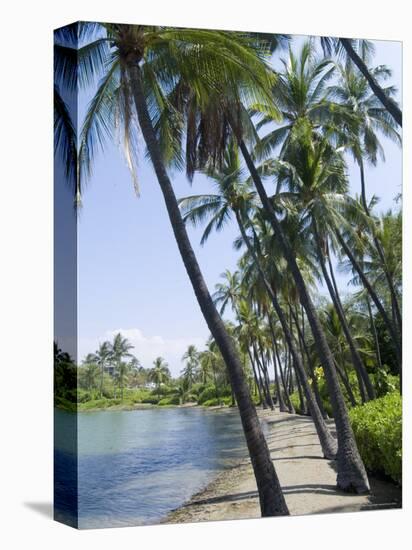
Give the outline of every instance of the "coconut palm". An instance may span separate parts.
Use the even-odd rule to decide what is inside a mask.
[[[257,245],[253,245],[247,233],[245,225],[249,222],[247,216],[251,208],[251,202],[254,196],[241,181],[242,173],[236,147],[232,146],[225,155],[225,161],[221,172],[209,169],[208,174],[212,177],[219,194],[211,195],[192,196],[179,201],[185,221],[195,224],[206,220],[208,215],[211,217],[202,236],[201,243],[205,243],[211,231],[215,226],[218,231],[222,223],[232,215],[236,219],[243,239],[252,258],[262,283],[279,318],[286,336],[288,346],[293,355],[293,359],[305,392],[324,451],[325,456],[332,457],[336,456],[336,445],[327,428],[311,390],[307,376],[283,311],[262,266]],[[253,355],[259,374],[262,373],[263,382],[262,387],[267,405],[273,409],[273,403],[270,392],[267,370],[264,357],[260,360],[259,352],[261,348],[261,329],[258,318],[252,311],[247,312],[249,317],[245,318],[246,308],[244,305],[244,315],[243,322],[248,328],[248,333],[251,340]],[[228,293],[221,292],[219,298],[225,305]],[[260,377],[255,373],[256,379]]]
[[[170,380],[171,376],[168,366],[167,362],[161,357],[157,357],[153,363],[153,368],[149,372],[149,380],[155,384],[158,396],[160,398],[160,389],[161,385],[166,383]]]
[[[169,99],[172,93],[178,101],[189,93],[192,102],[201,107],[227,90],[238,96],[253,96],[258,99],[260,90],[269,88],[274,76],[265,63],[270,51],[268,43],[252,35],[215,31],[142,26],[104,24],[102,29],[104,44],[110,43],[110,56],[105,55],[99,45],[90,49],[89,63],[84,69],[102,73],[103,77],[87,113],[80,142],[81,175],[90,172],[91,164],[97,145],[112,136],[119,120],[123,125],[127,155],[133,172],[137,128],[140,128],[163,195],[171,224],[184,264],[203,314],[226,362],[235,394],[258,486],[262,515],[284,515],[288,512],[261,428],[244,377],[241,362],[237,356],[235,348],[213,303],[189,240],[166,168],[167,163],[182,164],[183,160],[175,138],[182,132],[182,118]],[[213,117],[208,117],[207,124],[213,129]]]
[[[188,391],[190,391],[192,386],[196,379],[198,373],[199,361],[199,353],[194,345],[189,345],[187,350],[182,357],[182,361],[186,363],[184,368],[181,373],[183,377],[187,384]]]
[[[242,136],[238,134],[239,146],[263,206],[283,254],[287,262],[289,269],[299,293],[301,303],[305,310],[313,335],[318,354],[323,366],[336,422],[338,442],[338,461],[340,472],[337,480],[338,486],[345,490],[354,490],[361,493],[369,491],[369,484],[364,466],[357,448],[335,367],[334,360],[317,313],[298,265],[293,248],[283,230],[272,202],[269,198],[260,174]],[[299,122],[301,128],[311,124],[307,119]]]
[[[347,145],[359,167],[361,186],[361,201],[366,214],[371,217],[366,196],[366,188],[364,160],[376,166],[378,153],[384,161],[384,151],[377,134],[378,132],[396,143],[401,145],[401,138],[396,129],[396,125],[393,119],[381,105],[375,95],[369,93],[369,88],[367,82],[363,76],[356,73],[351,66],[344,67],[339,65],[338,68],[340,76],[338,84],[329,88],[329,93],[356,116],[355,124],[350,125]],[[399,333],[402,329],[402,323],[400,310],[393,283],[386,265],[386,261],[380,241],[379,232],[373,231],[373,241],[382,264],[394,305]],[[385,66],[380,66],[371,71],[376,80],[384,80],[391,76],[391,71]],[[383,89],[387,97],[391,97],[395,92],[394,86],[388,86]]]
[[[100,368],[101,373],[100,380],[100,396],[103,397],[104,374],[107,365],[110,359],[112,354],[112,350],[111,345],[109,341],[106,341],[98,345],[99,347],[95,354],[96,356],[96,361]]]
[[[96,363],[96,358],[95,354],[90,353],[84,358],[83,363],[79,373],[80,377],[80,381],[84,388],[90,391],[96,388],[99,375],[100,371],[99,367]]]
[[[116,380],[117,385],[120,389],[120,397],[123,401],[124,393],[124,386],[126,385],[131,368],[130,364],[124,361],[120,361],[117,366],[115,377],[115,382]]]

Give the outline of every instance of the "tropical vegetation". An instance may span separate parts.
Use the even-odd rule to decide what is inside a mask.
[[[195,402],[205,405],[237,404],[259,491],[262,515],[287,515],[288,510],[254,405],[311,415],[326,458],[336,458],[337,484],[343,491],[369,492],[368,471],[381,470],[400,482],[400,408],[402,388],[402,216],[399,199],[388,213],[378,211],[378,198],[367,193],[368,167],[384,160],[383,137],[400,145],[402,116],[393,86],[384,86],[391,73],[387,66],[374,67],[371,42],[341,39],[308,39],[297,51],[287,35],[258,35],[253,33],[110,24],[83,24],[78,27],[80,42],[73,71],[73,36],[69,31],[57,33],[56,78],[72,89],[74,82],[94,92],[80,132],[75,137],[60,95],[56,96],[55,121],[58,150],[67,156],[67,173],[71,175],[73,146],[78,168],[73,190],[77,207],[80,203],[83,184],[89,179],[96,153],[120,130],[133,181],[137,187],[137,136],[140,131],[165,202],[172,229],[195,296],[211,333],[203,351],[190,346],[182,358],[182,375],[174,380],[161,356],[146,370],[130,353],[131,346],[120,334],[103,344],[78,367],[80,405],[122,401],[167,405]],[[237,224],[239,235],[234,244],[240,255],[235,273],[222,268],[222,279],[212,294],[208,289],[187,233],[190,226],[204,226],[201,243],[205,245],[213,231],[221,232],[229,222]],[[212,182],[216,191],[175,198],[172,176],[175,170],[185,170],[190,181],[199,172]],[[345,271],[354,291],[345,293],[337,282],[337,271]],[[381,448],[383,426],[395,419],[386,445]],[[350,180],[348,166],[353,161],[359,170],[359,183]],[[273,70],[273,58],[282,59],[282,70]],[[331,432],[326,418],[335,420],[336,438]],[[56,398],[70,401],[70,395]]]

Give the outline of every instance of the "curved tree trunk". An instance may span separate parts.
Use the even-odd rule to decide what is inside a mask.
[[[402,111],[390,97],[389,98],[370,72],[364,62],[354,49],[349,39],[345,38],[338,39],[346,51],[349,57],[367,80],[373,92],[382,104],[395,120],[398,125],[402,127]]]
[[[395,315],[393,316],[397,323],[400,336],[400,344],[402,341],[402,318],[398,298],[393,281],[388,269],[384,251],[382,247],[379,238],[373,233],[373,239],[377,253],[382,264],[382,268],[388,285],[393,305]],[[358,163],[360,168],[361,190],[361,201],[366,214],[370,219],[371,216],[367,202],[366,195],[366,189],[363,160],[359,158]]]
[[[379,342],[372,310],[371,307],[369,296],[366,296],[366,300],[368,311],[369,318],[370,322],[371,331],[373,335],[374,339],[376,359],[377,361],[377,365],[380,370],[382,369],[382,364],[380,350]]]
[[[259,400],[260,405],[264,406],[264,400],[262,396],[262,392],[255,365],[254,360],[251,353],[249,347],[248,349],[248,353],[252,368],[253,372],[255,385],[255,389],[258,392]],[[256,395],[256,391],[255,390],[255,395]]]
[[[301,349],[301,353],[303,364],[303,356],[306,355],[308,366],[308,368],[312,382],[311,388],[313,388],[313,392],[318,406],[323,418],[327,420],[328,416],[326,412],[319,392],[319,388],[310,356],[309,351],[306,344],[304,336],[303,327],[301,329],[297,315],[291,310],[294,321],[296,326]]]
[[[285,335],[286,341],[292,357],[299,381],[302,385],[308,407],[317,431],[317,432],[325,458],[335,458],[337,449],[336,442],[330,433],[311,390],[307,375],[296,348],[293,336],[290,329],[284,312],[279,303],[276,295],[272,287],[267,279],[260,261],[246,232],[240,214],[235,212],[240,231],[243,239],[252,257],[264,286],[278,317]],[[286,396],[293,408],[289,395]]]
[[[171,182],[168,176],[161,156],[159,147],[146,102],[141,77],[141,70],[137,64],[127,67],[139,123],[164,199],[177,244],[184,264],[201,310],[209,328],[218,345],[220,351],[227,366],[232,387],[237,401],[242,424],[256,480],[262,516],[290,515],[289,513],[261,426],[245,379],[241,362],[238,357],[233,341],[227,332],[223,322],[217,311],[207,287],[188,237]]]
[[[279,382],[279,376],[277,367],[278,360],[277,362],[277,357],[275,349],[275,342],[276,338],[272,320],[269,313],[268,316],[268,321],[270,330],[273,349],[273,361],[275,380],[276,389],[278,397],[279,404],[279,408],[280,412],[286,412],[287,408],[284,401]],[[280,364],[279,367],[280,369]]]
[[[339,242],[354,268],[358,274],[365,288],[369,294],[379,312],[382,316],[384,322],[390,334],[394,344],[400,378],[401,386],[402,388],[402,352],[397,332],[378,297],[372,286],[364,273],[359,263],[342,236],[338,229],[334,229]]]
[[[362,361],[348,325],[341,301],[338,293],[336,293],[328,272],[323,254],[319,236],[315,220],[313,226],[317,248],[318,258],[326,284],[345,336],[348,343],[354,368],[357,376],[361,398],[363,403],[368,400],[376,397],[375,392],[367,372]],[[364,393],[366,388],[367,395]]]
[[[337,484],[342,490],[363,493],[370,491],[369,482],[364,465],[357,448],[345,403],[339,383],[332,355],[315,309],[296,261],[294,253],[284,234],[275,212],[251,157],[243,140],[239,139],[240,148],[262,203],[264,209],[267,213],[271,224],[294,280],[299,293],[301,303],[304,307],[313,335],[321,362],[324,367],[325,378],[327,383],[337,430],[338,446],[337,464],[338,468]]]

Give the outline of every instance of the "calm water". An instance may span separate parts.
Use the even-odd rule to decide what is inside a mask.
[[[246,447],[237,411],[210,411],[201,409],[183,408],[179,409],[153,409],[149,410],[83,413],[78,415],[78,432],[79,446],[78,469],[79,505],[79,528],[89,528],[156,523],[170,511],[182,504],[214,478],[218,473],[246,455]],[[64,470],[68,462],[75,459],[68,448],[65,439],[56,435],[56,467]],[[70,413],[55,411],[60,434],[64,433],[64,425],[69,424],[72,417]],[[58,508],[59,497],[58,492],[54,500]]]

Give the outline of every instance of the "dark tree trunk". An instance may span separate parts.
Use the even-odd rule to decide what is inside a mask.
[[[342,490],[363,493],[370,491],[368,479],[365,468],[356,445],[346,406],[339,383],[332,355],[315,309],[296,261],[294,253],[284,234],[275,212],[251,157],[243,140],[239,139],[240,148],[262,203],[264,209],[267,213],[274,232],[295,282],[303,306],[309,321],[320,359],[323,366],[337,430],[338,444],[337,464],[338,468],[337,484]]]
[[[374,389],[370,380],[350,331],[339,295],[335,290],[332,282],[329,276],[324,258],[319,235],[316,226],[315,220],[313,226],[317,248],[318,258],[327,287],[336,311],[346,339],[348,343],[354,368],[357,376],[361,398],[363,403],[370,399],[374,399],[376,397]],[[333,276],[332,266],[329,258],[331,272],[331,276]],[[364,393],[366,388],[367,395]]]
[[[366,300],[368,311],[370,321],[371,331],[373,335],[374,339],[375,351],[378,369],[382,369],[382,365],[381,358],[379,342],[376,329],[375,322],[373,314],[370,303],[369,297],[367,296],[366,295]]]
[[[373,231],[373,239],[377,253],[382,264],[382,268],[387,281],[390,293],[394,311],[393,317],[396,321],[400,337],[400,344],[402,347],[402,318],[396,290],[390,273],[387,264],[384,251],[377,235]],[[358,162],[360,167],[361,189],[362,204],[366,214],[371,219],[371,215],[368,206],[366,196],[366,188],[363,162],[361,158]]]
[[[336,443],[329,431],[312,393],[304,367],[298,354],[292,333],[290,329],[284,312],[279,303],[275,292],[267,279],[260,261],[245,230],[242,219],[239,213],[235,212],[240,231],[243,239],[252,257],[265,288],[281,324],[286,340],[289,349],[292,357],[299,381],[302,385],[306,399],[322,448],[325,458],[336,458]],[[288,401],[288,405],[293,408],[289,395],[286,393],[286,397]],[[274,340],[276,354],[278,356],[276,340]]]
[[[297,375],[296,380],[299,398],[299,403],[301,414],[306,416],[309,414],[308,413],[305,400],[303,395],[302,388],[299,378]]]
[[[386,95],[384,91],[370,72],[364,62],[354,49],[349,39],[343,38],[339,38],[340,42],[353,62],[366,79],[375,95],[386,109],[393,117],[398,125],[402,127],[402,112],[392,99]]]
[[[188,237],[171,182],[164,166],[156,136],[148,110],[139,65],[128,66],[128,73],[130,80],[139,123],[164,199],[177,244],[184,264],[203,315],[227,366],[232,387],[237,401],[242,424],[256,480],[262,516],[290,515],[270,454],[244,375],[242,365],[235,348],[233,341],[227,332],[223,322],[217,311],[207,287]]]
[[[277,342],[275,340],[275,349],[278,362],[280,375],[283,391],[284,398],[285,400],[286,406],[289,412],[293,414],[295,412],[288,393],[287,389],[287,385],[285,381],[285,368],[282,368],[280,358],[278,346]]]
[[[310,375],[312,382],[313,391],[318,406],[323,418],[327,420],[328,416],[326,412],[319,392],[319,388],[310,355],[305,341],[304,334],[304,318],[302,314],[302,329],[300,328],[299,323],[298,317],[292,311],[292,315],[294,319],[297,330],[301,351],[302,359],[305,354],[307,358],[308,367]]]
[[[279,382],[277,359],[275,348],[275,342],[276,338],[272,320],[269,313],[268,316],[268,321],[270,330],[273,349],[273,361],[275,380],[276,389],[278,398],[280,412],[286,412],[287,410],[283,397]],[[280,364],[279,367],[280,369]]]
[[[255,386],[258,392],[259,400],[260,404],[264,407],[264,400],[262,396],[262,393],[261,388],[257,374],[255,363],[249,348],[248,347],[248,352],[253,372],[255,384]]]
[[[274,411],[274,405],[270,389],[270,382],[267,364],[266,361],[262,348],[261,342],[258,341],[258,345],[260,353],[264,378],[265,385],[267,392],[268,400],[268,404],[272,411],[273,409]]]
[[[402,383],[402,353],[398,336],[396,330],[391,321],[377,295],[369,281],[365,275],[360,265],[339,231],[340,230],[335,229],[335,233],[341,246],[348,257],[352,265],[358,274],[361,280],[363,285],[369,294],[375,305],[381,315],[393,341],[397,360],[398,371],[400,375],[400,380]]]
[[[259,354],[255,346],[253,344],[254,355],[259,372],[262,388],[264,396],[265,408],[269,407],[272,411],[274,408],[273,402],[270,394],[270,390],[268,386],[265,370],[265,368],[260,359]]]
[[[345,388],[352,406],[353,407],[357,406],[357,402],[354,396],[346,371],[341,369],[337,362],[335,360],[335,364],[336,370]]]

